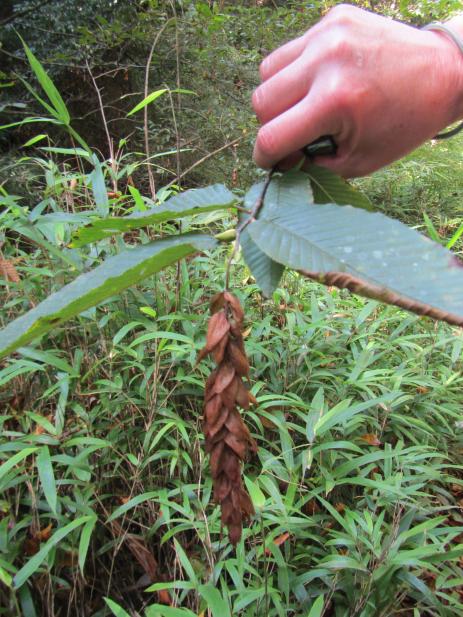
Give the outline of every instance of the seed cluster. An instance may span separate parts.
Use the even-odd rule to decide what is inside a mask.
[[[214,488],[214,500],[221,505],[221,516],[222,524],[227,526],[230,542],[235,545],[241,537],[243,521],[247,520],[254,512],[250,497],[243,485],[241,477],[241,465],[249,451],[255,452],[257,447],[241,417],[237,407],[247,409],[255,399],[243,383],[243,378],[249,376],[249,365],[245,351],[242,333],[244,316],[244,312],[237,298],[229,292],[223,292],[213,297],[211,303],[211,316],[208,326],[206,345],[199,354],[198,361],[211,354],[217,366],[210,375],[206,382],[203,427],[207,451],[210,455],[210,465]]]

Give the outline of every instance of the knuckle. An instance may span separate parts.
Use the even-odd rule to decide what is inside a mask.
[[[349,57],[352,53],[352,49],[353,47],[349,37],[343,32],[341,28],[336,28],[331,31],[329,37],[326,42],[326,53],[332,57],[337,58],[344,58]]]
[[[326,18],[337,23],[341,25],[350,25],[355,18],[356,13],[357,9],[351,5],[345,4],[339,4],[331,9],[327,14]]]

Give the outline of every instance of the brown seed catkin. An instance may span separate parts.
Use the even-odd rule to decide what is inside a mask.
[[[250,497],[243,485],[241,475],[241,464],[249,451],[255,452],[257,447],[241,417],[237,407],[247,409],[255,399],[243,383],[243,377],[248,377],[250,368],[244,347],[242,332],[244,312],[237,298],[228,292],[221,292],[211,299],[211,317],[209,322],[206,343],[198,357],[198,362],[210,353],[217,365],[206,382],[203,427],[207,451],[210,455],[210,464],[214,490],[214,500],[221,505],[221,523],[227,527],[230,541],[235,546],[241,537],[243,521],[248,520],[254,511]]]

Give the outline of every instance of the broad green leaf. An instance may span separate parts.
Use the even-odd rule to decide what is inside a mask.
[[[322,283],[348,289],[353,292],[404,308],[417,314],[426,315],[457,325],[463,326],[463,265],[449,251],[402,224],[383,215],[348,206],[329,204],[320,205],[311,203],[311,195],[305,195],[305,204],[301,193],[297,201],[280,201],[277,208],[266,202],[259,219],[247,226],[251,237],[261,250],[274,260]],[[282,179],[275,179],[274,183],[280,183]]]
[[[345,180],[336,174],[324,167],[320,167],[312,164],[308,169],[307,173],[310,179],[314,197],[313,201],[318,204],[333,203],[340,205],[349,205],[366,210],[373,211],[374,207],[366,196]]]
[[[211,584],[200,585],[198,590],[203,599],[206,601],[207,607],[211,612],[213,617],[231,617],[230,608],[228,603],[222,596],[218,589]]]
[[[28,579],[32,575],[36,572],[53,547],[60,543],[63,538],[65,537],[75,529],[84,524],[92,517],[89,516],[84,516],[75,520],[63,527],[57,530],[36,554],[17,572],[13,579],[13,584],[16,589],[22,586]]]
[[[264,252],[260,250],[250,236],[246,227],[241,234],[240,241],[241,248],[244,260],[249,268],[264,296],[270,297],[280,282],[284,269],[283,265],[270,259]],[[245,208],[251,211],[262,192],[264,185],[263,181],[252,186],[245,196],[244,203]],[[241,215],[240,219],[240,223],[246,220],[247,215]]]
[[[319,596],[315,601],[312,606],[307,616],[308,617],[321,617],[323,612],[324,604],[324,596]]]
[[[280,282],[284,269],[283,265],[273,260],[257,246],[250,236],[247,226],[241,234],[240,243],[244,259],[262,292],[266,297],[270,297]],[[277,207],[281,203],[291,203],[302,195],[304,200],[307,195],[310,200],[312,193],[309,177],[305,174],[298,172],[288,172],[276,182],[271,182],[265,197],[265,212]],[[259,182],[251,187],[244,198],[244,207],[251,212],[260,197],[265,183]],[[246,220],[247,214],[240,216],[242,222]]]
[[[115,602],[109,598],[104,597],[104,600],[107,606],[108,606],[115,617],[130,617],[130,614],[125,611],[122,607]]]
[[[21,37],[20,37],[26,53],[29,63],[37,78],[41,86],[51,103],[56,113],[56,116],[63,124],[68,125],[70,124],[70,116],[66,106],[60,94],[52,81],[39,61],[35,56]]]
[[[185,234],[142,245],[110,258],[92,271],[81,275],[60,290],[54,293],[30,311],[9,324],[0,333],[0,357],[4,356],[54,328],[58,325],[157,272],[176,261],[193,253],[213,248],[216,242],[212,237],[199,234]]]
[[[48,446],[42,446],[39,451],[36,458],[36,463],[39,477],[44,493],[46,499],[52,511],[56,514],[57,492],[55,478]]]
[[[112,235],[183,217],[209,211],[230,208],[237,203],[238,198],[223,185],[217,184],[205,188],[188,190],[173,197],[163,204],[142,212],[137,212],[125,217],[114,217],[98,219],[79,229],[72,236],[71,247],[80,247],[91,242],[95,242]]]

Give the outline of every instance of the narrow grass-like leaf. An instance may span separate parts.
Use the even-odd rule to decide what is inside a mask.
[[[216,242],[212,237],[199,234],[187,234],[164,239],[137,247],[110,258],[92,271],[81,275],[60,290],[54,293],[41,303],[24,315],[11,322],[0,334],[0,358],[49,331],[70,318],[133,285],[180,259],[196,252],[213,248]]]
[[[159,98],[161,96],[169,90],[166,89],[159,89],[151,93],[141,101],[131,110],[127,114],[127,116],[131,116]],[[186,94],[196,94],[193,91],[185,89],[178,88],[170,91],[171,93]]]
[[[145,617],[197,617],[197,614],[186,608],[171,607],[160,604],[155,604],[147,607],[145,611]]]
[[[138,495],[134,497],[124,504],[115,510],[108,518],[108,522],[112,521],[124,514],[128,511],[140,504],[148,500],[153,499],[159,496],[159,491],[152,491]]]
[[[16,589],[22,586],[38,569],[52,548],[58,544],[64,538],[74,530],[88,521],[92,517],[88,516],[84,516],[75,520],[63,527],[57,530],[43,546],[16,574],[13,579],[13,584]]]
[[[200,585],[198,589],[199,593],[206,602],[208,608],[211,612],[213,617],[231,617],[230,608],[228,603],[222,596],[218,589],[210,584],[205,585]]]
[[[96,515],[92,517],[85,523],[81,533],[78,552],[78,558],[79,568],[83,577],[84,574],[84,568],[92,533],[98,520]]]
[[[125,611],[122,607],[115,602],[109,598],[104,597],[104,600],[107,606],[108,606],[115,617],[130,617],[130,614]]]
[[[190,581],[197,585],[198,581],[195,572],[191,563],[186,553],[182,547],[179,543],[177,539],[174,538],[174,544],[176,553],[179,560],[184,570]]]
[[[312,606],[307,616],[308,617],[321,617],[323,612],[324,604],[324,596],[319,596],[315,601]]]
[[[18,452],[12,456],[4,463],[0,467],[0,480],[20,462],[25,458],[31,454],[35,453],[39,449],[36,447],[30,447],[22,450]]]
[[[42,446],[39,451],[36,458],[36,462],[38,473],[45,497],[52,511],[56,514],[57,492],[55,478],[49,450],[47,446]]]
[[[56,113],[57,118],[65,125],[69,125],[70,121],[70,115],[64,102],[53,82],[39,61],[21,37],[20,37],[30,65],[36,76],[41,86],[51,103]]]
[[[230,208],[237,203],[238,198],[223,185],[218,184],[200,189],[191,189],[173,197],[161,205],[142,212],[137,212],[125,217],[114,217],[97,219],[73,233],[71,247],[80,247],[91,242],[95,242],[112,235],[183,217],[210,211]]]

